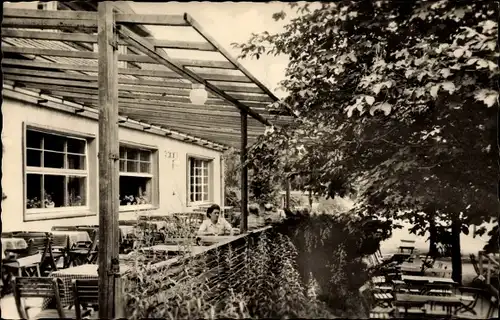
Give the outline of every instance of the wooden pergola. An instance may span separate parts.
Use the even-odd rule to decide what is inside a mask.
[[[271,114],[265,106],[276,101],[276,97],[225,50],[189,15],[143,15],[119,12],[112,2],[99,2],[97,11],[77,10],[62,10],[54,11],[5,8],[3,12],[2,37],[4,91],[15,92],[17,87],[37,93],[39,105],[55,103],[49,98],[57,98],[67,109],[77,114],[93,114],[99,121],[99,305],[99,318],[114,318],[119,297],[117,285],[119,279],[118,240],[119,146],[118,127],[132,124],[150,132],[189,142],[222,151],[232,147],[240,149],[242,164],[246,161],[247,144],[254,142],[267,126],[286,124],[291,119],[291,115]],[[202,41],[179,41],[154,39],[144,25],[151,25],[177,29],[190,29],[199,35]],[[248,179],[247,167],[243,164],[241,177],[242,197],[242,233],[247,231]],[[190,94],[193,84],[203,84],[208,92],[208,100],[203,106],[190,103]],[[201,52],[208,52],[219,58],[211,59],[173,59],[168,50],[183,50],[186,57]]]

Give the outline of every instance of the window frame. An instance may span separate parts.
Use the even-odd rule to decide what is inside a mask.
[[[123,140],[119,142],[119,148],[122,147],[139,150],[148,151],[150,152],[150,173],[146,173],[122,172],[119,166],[119,177],[123,176],[134,177],[146,177],[151,179],[151,192],[150,197],[151,199],[149,204],[131,205],[119,205],[119,212],[139,211],[146,210],[158,209],[159,207],[159,150],[157,146],[142,144],[129,141],[123,141]]]
[[[209,204],[214,201],[214,178],[213,180],[214,164],[215,158],[201,155],[187,153],[186,158],[186,203],[187,207],[197,206]],[[191,175],[190,171],[191,167],[191,161],[194,160],[202,161],[207,163],[208,175],[208,199],[199,201],[191,201]]]
[[[92,204],[91,193],[92,184],[93,180],[91,174],[90,151],[95,135],[86,133],[23,122],[22,131],[22,166],[23,188],[23,222],[46,220],[87,216],[94,216],[98,214],[91,211]],[[33,166],[28,166],[27,159],[28,150],[27,143],[27,135],[28,131],[32,131],[61,136],[65,138],[71,138],[85,141],[85,169],[81,170],[77,169],[70,169],[48,168]],[[28,174],[54,175],[59,176],[68,176],[73,175],[85,177],[85,190],[86,204],[82,206],[73,206],[49,208],[27,208],[27,178]]]

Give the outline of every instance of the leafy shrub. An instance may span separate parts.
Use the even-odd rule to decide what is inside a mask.
[[[356,317],[363,314],[358,289],[369,278],[361,258],[376,251],[381,240],[389,235],[383,231],[384,224],[371,219],[345,215],[311,215],[296,213],[293,217],[269,230],[256,234],[249,234],[244,238],[222,246],[205,254],[193,256],[187,255],[178,257],[178,262],[168,267],[160,268],[156,266],[136,264],[123,286],[126,299],[126,309],[130,319],[153,318],[182,319],[249,318],[315,318]],[[191,246],[191,242],[184,245]]]

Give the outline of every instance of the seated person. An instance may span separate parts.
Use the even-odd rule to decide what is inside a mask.
[[[212,204],[207,210],[207,219],[204,220],[199,229],[197,233],[199,235],[216,235],[214,236],[223,235],[233,235],[233,231],[231,226],[227,220],[222,217],[219,217],[220,213],[220,208],[217,204]]]

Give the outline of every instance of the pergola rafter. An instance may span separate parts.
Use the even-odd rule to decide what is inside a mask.
[[[128,52],[118,54],[118,60],[130,64],[125,68],[122,64],[118,69],[119,110],[121,114],[132,119],[147,119],[151,112],[158,116],[157,120],[182,121],[187,116],[191,117],[189,124],[199,121],[199,125],[215,124],[219,127],[229,119],[240,117],[242,111],[262,123],[254,127],[252,120],[248,122],[250,132],[263,132],[266,125],[273,123],[286,124],[292,117],[281,117],[277,120],[265,107],[278,99],[273,94],[210,36],[201,27],[190,15],[142,15],[126,13],[115,13],[114,17],[118,36],[114,38],[114,45],[126,46]],[[97,87],[98,53],[81,46],[95,47],[98,41],[97,28],[97,12],[64,10],[54,11],[15,9],[4,9],[3,33],[3,50],[5,57],[2,61],[5,81],[12,81],[13,85],[36,89],[46,94],[91,107],[98,107]],[[145,29],[143,25],[148,25],[192,29],[206,41],[185,41],[156,39],[151,35],[138,34],[134,31],[139,28]],[[175,49],[190,52],[219,53],[222,60],[172,59],[165,50]],[[209,95],[206,105],[200,106],[191,104],[189,96],[193,83],[204,83]],[[241,132],[230,135],[219,138],[213,141],[231,146],[241,137]],[[213,139],[205,133],[201,130],[202,138]],[[189,129],[183,127],[184,132],[189,133]],[[67,44],[81,45],[76,47]]]

